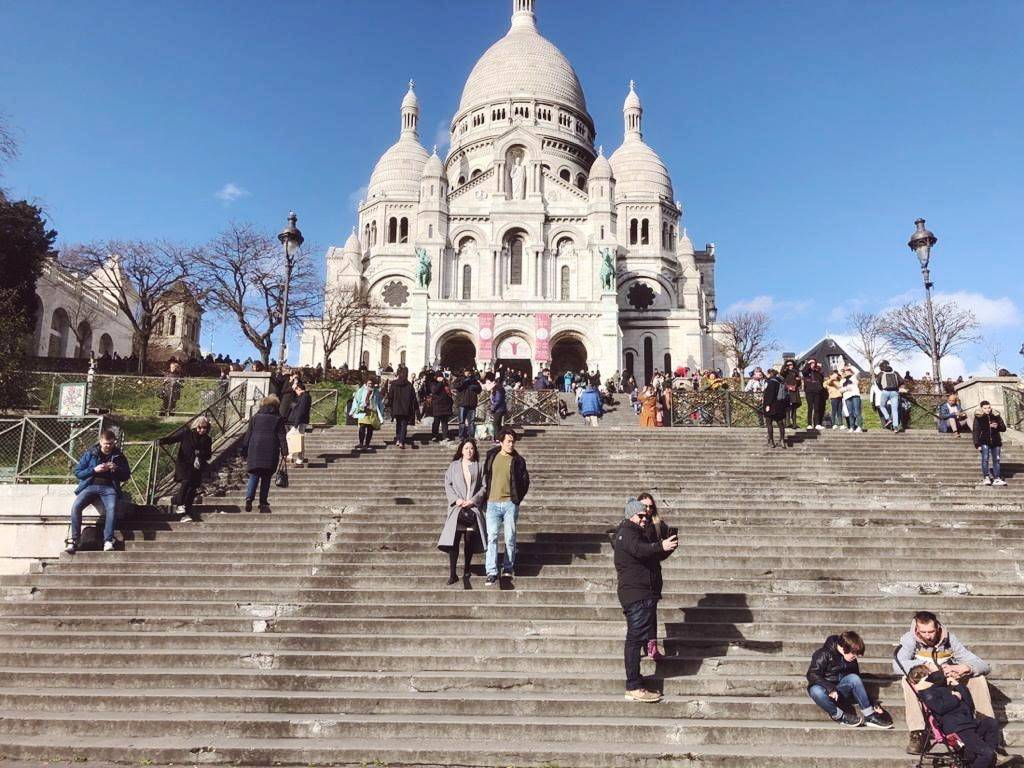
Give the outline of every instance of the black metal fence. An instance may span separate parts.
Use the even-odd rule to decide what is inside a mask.
[[[96,443],[103,426],[103,417],[95,416],[71,419],[40,415],[6,419],[0,419],[0,482],[15,483],[66,483],[75,482],[73,471],[79,459],[85,451]]]

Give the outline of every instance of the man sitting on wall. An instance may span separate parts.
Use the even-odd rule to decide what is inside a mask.
[[[66,544],[66,552],[73,554],[77,551],[80,538],[82,511],[89,505],[97,501],[102,502],[105,513],[104,540],[103,551],[112,551],[114,547],[114,530],[117,502],[121,495],[121,484],[129,479],[131,472],[127,459],[116,446],[116,434],[108,429],[102,432],[98,443],[83,454],[75,469],[75,476],[81,481],[76,489],[76,496],[71,509],[71,532]]]

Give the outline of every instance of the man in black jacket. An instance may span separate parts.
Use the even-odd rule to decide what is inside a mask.
[[[948,735],[955,733],[964,744],[965,757],[970,763],[971,768],[991,768],[1017,762],[1016,756],[1002,756],[997,754],[999,742],[999,728],[996,719],[977,713],[970,693],[966,685],[960,683],[950,686],[944,671],[934,670],[927,665],[919,665],[910,670],[908,677],[919,698],[938,721],[943,732]]]
[[[291,429],[292,439],[295,449],[289,451],[292,455],[295,465],[302,465],[306,460],[304,456],[304,437],[307,431],[311,417],[311,409],[312,403],[311,396],[302,380],[295,380],[293,387],[294,400],[287,417],[287,421]]]
[[[516,534],[519,506],[529,490],[530,478],[525,460],[514,448],[517,438],[515,432],[510,429],[504,429],[496,436],[499,444],[487,453],[484,464],[483,476],[486,505],[486,516],[487,538],[485,567],[487,576],[486,583],[493,586],[498,580],[497,541],[499,528],[504,527],[505,553],[502,570],[503,576],[509,579],[513,578],[516,555]]]
[[[625,506],[624,519],[615,531],[613,539],[614,561],[617,574],[617,592],[627,623],[627,633],[624,646],[624,658],[626,677],[626,700],[651,703],[661,700],[661,694],[644,689],[640,669],[641,651],[657,633],[657,603],[661,598],[662,584],[661,563],[678,547],[678,537],[662,526],[657,531],[652,526],[649,509],[640,501],[632,499]]]
[[[479,379],[471,369],[465,368],[463,377],[455,383],[456,399],[459,410],[459,440],[474,438],[475,411],[478,405],[478,395],[483,390]]]
[[[902,431],[900,415],[900,389],[903,385],[903,379],[892,368],[888,360],[883,360],[879,367],[879,372],[876,376],[876,385],[880,391],[878,408],[886,420],[886,427],[898,432]]]
[[[860,636],[855,631],[847,631],[839,635],[829,636],[818,650],[814,652],[806,674],[808,695],[834,721],[846,726],[857,727],[865,724],[871,727],[889,729],[893,727],[892,717],[879,706],[873,706],[860,676],[858,658],[866,649]],[[841,703],[850,703],[851,699],[859,708],[860,712],[850,712],[840,708]]]
[[[1008,485],[1001,477],[1001,467],[1000,463],[1002,440],[1001,433],[1006,432],[1007,428],[1004,420],[998,413],[994,412],[989,401],[982,401],[979,406],[979,410],[975,413],[972,431],[974,447],[980,452],[981,459],[982,481],[984,485],[1003,486]]]

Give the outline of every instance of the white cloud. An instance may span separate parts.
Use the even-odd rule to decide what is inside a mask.
[[[433,143],[437,146],[439,155],[443,160],[450,142],[450,125],[447,120],[443,120],[436,125]]]
[[[355,209],[358,207],[359,203],[365,200],[368,190],[368,186],[365,185],[353,191],[348,195],[348,202],[350,209]]]
[[[807,311],[811,305],[811,301],[798,301],[778,300],[771,296],[765,295],[760,295],[750,299],[733,303],[725,310],[725,318],[738,312],[764,312],[772,316],[789,316],[801,314]]]
[[[217,192],[215,193],[215,197],[220,200],[226,206],[230,205],[240,199],[252,195],[249,191],[234,182],[228,182]]]
[[[931,373],[931,360],[924,352],[916,350],[908,353],[890,353],[886,355],[894,370],[898,371],[901,375],[908,371],[917,379]],[[960,376],[967,378],[969,374],[980,374],[984,372],[979,368],[971,371],[961,356],[950,355],[943,358],[941,362],[942,377],[955,379]],[[867,364],[857,353],[855,349],[856,337],[850,334],[834,334],[830,335],[863,369],[867,370]]]
[[[980,325],[991,327],[1007,327],[1020,326],[1022,322],[1022,315],[1013,300],[1007,297],[997,298],[990,298],[976,292],[958,291],[950,293],[937,293],[935,297],[937,301],[950,301],[956,304],[961,308],[971,310]]]

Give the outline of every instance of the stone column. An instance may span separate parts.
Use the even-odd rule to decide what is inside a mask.
[[[411,312],[408,328],[409,332],[407,348],[407,365],[411,372],[419,369],[430,362],[428,358],[431,342],[428,321],[429,298],[427,290],[415,287],[411,296]]]
[[[1004,388],[1020,388],[1021,380],[1017,377],[973,377],[955,387],[956,392],[973,425],[974,412],[980,407],[980,401],[986,400],[990,402],[994,410],[999,412],[1005,416],[1006,406]]]

